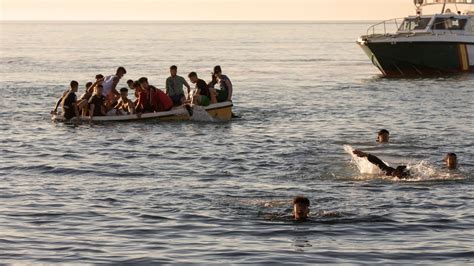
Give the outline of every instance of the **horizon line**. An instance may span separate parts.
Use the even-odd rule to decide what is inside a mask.
[[[241,20],[238,19],[234,20],[165,20],[126,20],[117,19],[97,20],[94,19],[90,20],[83,19],[71,20],[44,20],[42,19],[38,20],[34,20],[26,19],[27,20],[18,19],[6,20],[0,19],[0,23],[8,23],[31,22],[44,22],[49,23],[72,22],[133,22],[139,23],[154,22],[181,22],[188,23],[192,22],[199,23],[215,23],[224,22],[228,23],[243,22],[259,22],[286,23],[310,23],[339,22],[343,23],[352,22],[371,22],[384,20],[372,19],[349,19],[331,20],[333,19],[325,20],[297,20],[299,19],[291,20],[253,20],[249,19]]]

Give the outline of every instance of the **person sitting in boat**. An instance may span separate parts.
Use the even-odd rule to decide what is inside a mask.
[[[65,95],[62,102],[63,113],[64,119],[69,120],[74,117],[79,117],[79,114],[76,103],[77,103],[77,97],[75,93],[78,91],[78,82],[73,80],[70,83],[71,90]]]
[[[73,82],[75,82],[76,81],[71,81],[70,84],[70,88],[64,91],[62,95],[58,100],[56,104],[54,109],[51,112],[52,115],[56,115],[57,114],[57,110],[61,104],[68,93],[72,90],[72,86]]]
[[[105,100],[105,96],[103,96],[103,85],[98,84],[100,85],[95,86],[94,95],[90,98],[89,103],[89,115],[91,121],[94,116],[105,116],[106,114]]]
[[[168,111],[172,109],[173,103],[172,99],[161,90],[153,86],[149,85],[147,77],[143,77],[138,80],[142,88],[142,92],[140,93],[139,98],[138,104],[140,112],[157,112]]]
[[[121,96],[117,104],[114,108],[113,110],[115,115],[126,115],[135,114],[135,106],[133,102],[128,98],[128,89],[126,88],[121,88],[120,91]]]
[[[375,156],[370,154],[365,153],[359,150],[353,150],[353,154],[354,154],[361,158],[366,157],[369,162],[375,165],[381,169],[386,175],[387,176],[391,176],[396,177],[400,179],[404,179],[410,177],[410,173],[406,166],[404,165],[399,166],[395,168],[389,166],[382,161],[382,160]]]
[[[212,94],[212,89],[217,94],[217,102],[220,102],[231,101],[232,97],[233,89],[232,84],[230,80],[227,76],[222,74],[222,70],[220,66],[218,65],[214,67],[214,71],[212,74],[212,80],[210,84],[209,83],[209,87],[214,88],[216,84],[219,84],[220,88],[221,89],[213,89],[212,88],[211,92]]]
[[[457,169],[457,164],[458,166],[457,159],[457,155],[454,153],[447,153],[444,159],[445,164],[447,169],[452,170]]]
[[[79,99],[77,104],[79,112],[83,115],[87,115],[88,109],[89,101],[93,94],[96,86],[99,84],[103,84],[102,83],[104,79],[103,75],[99,74],[95,76],[96,80],[94,83],[90,82],[89,81],[86,85],[86,90],[84,94]]]
[[[203,80],[198,78],[197,74],[196,72],[192,72],[188,74],[190,81],[190,82],[196,85],[195,89],[195,93],[192,99],[192,103],[204,106],[209,106],[211,97],[210,92],[207,83]]]
[[[142,94],[143,90],[142,86],[141,86],[139,81],[134,81],[133,85],[132,83],[132,88],[134,91],[134,95],[136,99],[135,98],[134,104],[136,108],[137,113],[138,111],[138,106],[140,94],[141,92]]]
[[[308,215],[310,211],[309,206],[310,206],[310,202],[308,198],[303,196],[298,196],[294,198],[293,203],[293,218],[298,221],[304,221],[308,219]]]
[[[389,131],[385,129],[381,129],[378,133],[377,135],[377,139],[376,141],[380,143],[388,143],[389,141],[389,135],[390,135]]]
[[[190,91],[190,87],[189,85],[183,77],[177,75],[177,67],[178,66],[174,65],[170,67],[170,74],[171,76],[166,79],[166,94],[171,97],[175,106],[183,104],[186,100],[186,98],[184,94],[183,86],[187,87],[187,95],[189,95]]]
[[[128,79],[130,80],[127,80],[127,85],[129,89],[133,90],[133,85],[134,81],[132,79]]]
[[[121,78],[127,73],[124,67],[118,67],[115,75],[111,75],[106,77],[104,80],[102,84],[103,88],[102,93],[106,100],[106,106],[108,110],[110,107],[115,105],[120,95],[116,88]]]

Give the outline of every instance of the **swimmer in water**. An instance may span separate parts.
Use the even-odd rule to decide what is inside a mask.
[[[387,176],[392,176],[401,179],[409,178],[410,177],[410,173],[406,166],[404,165],[399,166],[395,168],[389,166],[385,164],[382,160],[375,156],[370,154],[365,153],[359,150],[353,150],[353,154],[357,155],[359,157],[366,157],[369,162],[375,165],[381,169]]]
[[[389,141],[389,135],[390,135],[389,131],[385,129],[382,129],[378,132],[377,139],[376,141],[380,143],[388,143]]]
[[[293,203],[293,216],[295,220],[302,221],[306,220],[310,211],[309,207],[310,203],[309,199],[303,196],[298,196],[294,198]]]
[[[447,153],[444,159],[445,164],[447,169],[452,170],[457,169],[457,155],[454,153]]]

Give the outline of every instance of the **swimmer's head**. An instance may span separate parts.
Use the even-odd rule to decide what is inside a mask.
[[[303,220],[307,219],[310,209],[309,210],[310,203],[309,199],[303,196],[298,196],[294,198],[293,203],[293,215],[295,220]]]
[[[392,176],[394,176],[400,178],[406,178],[410,176],[410,173],[406,166],[402,165],[403,166],[398,166],[392,174]]]
[[[451,170],[457,168],[457,155],[454,153],[447,153],[444,160],[447,168]]]
[[[377,138],[377,142],[382,143],[388,143],[389,141],[389,135],[390,135],[389,131],[385,129],[381,129],[378,133]]]

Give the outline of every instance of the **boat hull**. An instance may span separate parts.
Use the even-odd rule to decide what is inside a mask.
[[[92,118],[92,122],[115,122],[138,121],[148,120],[167,121],[184,121],[193,119],[193,115],[183,106],[177,107],[169,111],[163,112],[146,113],[139,115],[129,115],[107,116],[97,116]],[[209,118],[205,121],[230,121],[232,117],[232,109],[233,105],[232,102],[222,102],[203,107],[192,108],[194,112],[200,111],[196,108],[202,108],[199,110],[204,110],[207,114],[206,118]],[[64,122],[65,120],[62,115],[53,115],[52,120],[56,122]],[[89,117],[85,116],[81,116],[80,121],[90,121]]]
[[[392,77],[403,76],[414,76],[433,75],[468,72],[474,72],[474,44],[470,43],[446,42],[397,42],[393,40],[385,41],[372,42],[368,41],[358,42],[361,47],[375,66],[386,76]]]

